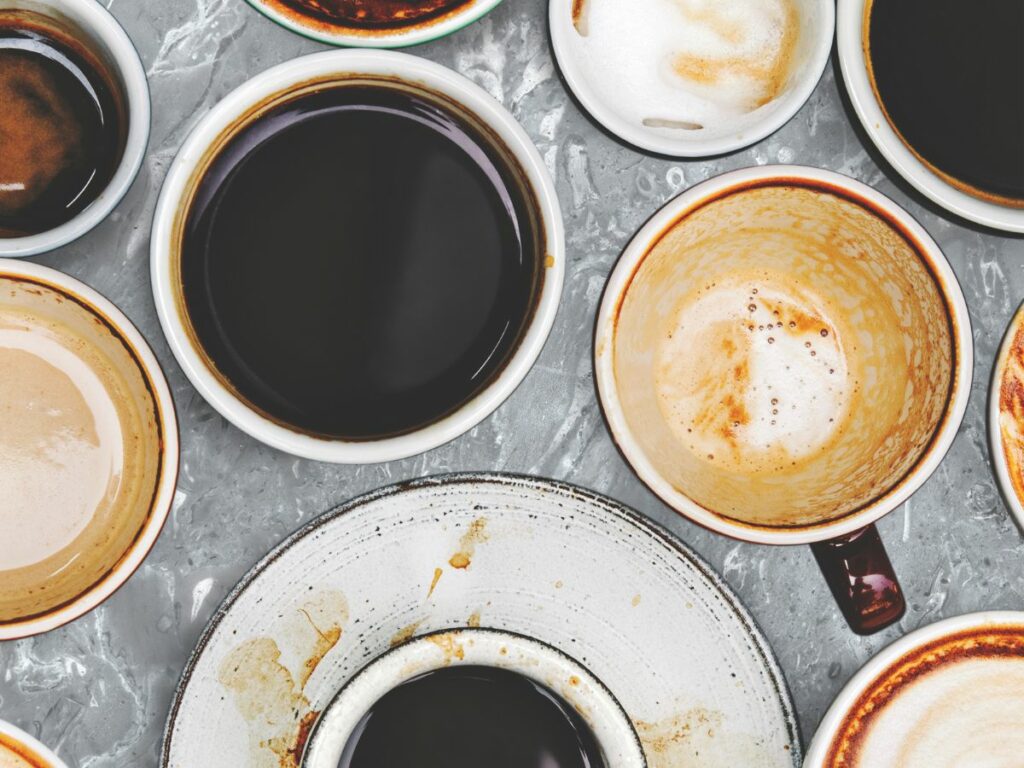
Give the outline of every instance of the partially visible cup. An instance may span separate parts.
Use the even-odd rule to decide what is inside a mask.
[[[632,723],[611,692],[578,662],[547,644],[510,632],[478,628],[449,630],[423,635],[394,648],[373,661],[351,679],[328,706],[313,727],[301,763],[304,768],[337,768],[348,763],[341,760],[351,739],[358,735],[367,713],[389,691],[429,673],[454,667],[490,667],[514,672],[544,687],[548,693],[560,697],[578,714],[592,731],[606,765],[615,768],[644,768],[646,764],[643,749]]]
[[[12,724],[0,720],[0,768],[66,768],[65,763],[58,758],[52,751],[32,736]]]
[[[888,646],[864,665],[845,686],[823,718],[804,761],[804,768],[963,768],[970,766],[1009,768],[1020,765],[1024,747],[1024,732],[1019,725],[1024,706],[1024,613],[992,611],[949,618],[921,628]]]
[[[163,373],[144,339],[120,311],[92,289],[57,271],[30,263],[0,259],[0,500],[0,641],[33,635],[61,626],[99,605],[130,577],[155,543],[170,508],[178,472],[178,433],[173,401]]]
[[[111,14],[96,0],[0,0],[0,102],[4,103],[0,123],[5,142],[0,160],[0,257],[21,257],[48,251],[77,239],[105,219],[127,192],[142,165],[150,131],[150,97],[145,71],[132,41]]]
[[[911,497],[937,466],[953,441],[965,411],[972,375],[972,340],[966,304],[954,274],[933,239],[899,207],[867,186],[832,172],[793,166],[769,166],[732,172],[698,185],[667,204],[633,238],[610,277],[597,322],[596,367],[598,390],[614,439],[641,478],[669,505],[695,522],[731,537],[767,544],[811,544],[843,612],[855,632],[874,632],[898,619],[905,609],[903,597],[873,523]]]
[[[499,4],[502,0],[336,0],[326,3],[315,0],[247,0],[254,8],[283,27],[306,37],[331,45],[371,48],[400,48],[428,42],[449,35],[479,19]]]
[[[743,0],[728,3],[661,0],[549,0],[549,24],[555,57],[572,93],[598,122],[618,137],[642,149],[673,157],[703,157],[734,151],[760,141],[786,124],[809,98],[825,69],[834,39],[835,11],[834,0]]]

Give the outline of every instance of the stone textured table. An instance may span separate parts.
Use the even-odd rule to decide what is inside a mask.
[[[878,649],[907,631],[946,616],[977,610],[1024,607],[1024,543],[998,492],[990,467],[984,416],[991,364],[1005,326],[1024,293],[1024,240],[974,228],[935,209],[887,168],[860,131],[832,66],[807,104],[783,130],[746,151],[707,161],[680,162],[646,156],[605,134],[566,93],[548,43],[545,0],[509,0],[483,20],[442,41],[410,50],[464,73],[504,103],[523,124],[555,176],[567,227],[569,264],[562,304],[552,335],[536,367],[506,404],[471,433],[426,455],[384,465],[343,467],[300,460],[264,447],[228,424],[196,394],[170,355],[158,325],[149,287],[148,250],[152,211],[166,169],[187,132],[215,102],[251,75],[291,58],[323,47],[277,27],[240,0],[105,0],[136,42],[148,71],[155,109],[148,157],[131,192],[107,221],[82,240],[37,260],[78,277],[110,298],[140,327],[166,368],[179,409],[182,443],[181,475],[173,510],[157,545],[137,574],[109,602],[71,625],[34,639],[0,644],[0,717],[20,725],[53,747],[73,768],[156,767],[170,697],[189,652],[220,599],[252,564],[299,525],[346,499],[382,485],[425,475],[463,470],[505,470],[564,479],[606,493],[664,523],[717,568],[743,599],[775,648],[793,693],[806,743],[831,699],[854,671]],[[606,276],[630,236],[664,201],[703,179],[737,167],[778,162],[813,165],[842,172],[874,186],[907,208],[940,243],[961,281],[971,313],[976,349],[974,384],[966,419],[949,456],[921,491],[879,525],[907,593],[909,608],[900,625],[866,640],[849,632],[807,549],[748,546],[704,531],[680,519],[642,486],[613,447],[596,399],[591,364],[591,330]]]

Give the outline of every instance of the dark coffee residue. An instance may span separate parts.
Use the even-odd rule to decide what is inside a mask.
[[[372,30],[398,30],[432,22],[470,3],[474,0],[279,0],[282,4],[298,13],[329,24]]]
[[[25,11],[0,11],[0,237],[21,237],[46,231],[69,221],[94,201],[108,184],[121,160],[127,131],[123,94],[98,59],[69,34],[39,15]]]
[[[185,224],[181,265],[184,297],[192,324],[205,353],[238,394],[275,421],[304,432],[349,440],[371,439],[410,432],[450,414],[488,385],[510,359],[533,313],[543,269],[533,197],[505,155],[482,130],[426,96],[384,83],[339,85],[303,95],[269,111],[235,135],[213,161],[200,182]]]
[[[388,692],[372,707],[355,730],[344,751],[339,768],[560,768],[605,768],[605,761],[591,729],[571,706],[551,690],[513,671],[479,666],[453,666],[426,673]]]
[[[995,197],[1006,204],[1024,206],[1024,2],[1010,0],[873,0],[868,31],[869,54],[878,95],[895,129],[924,161],[949,176],[957,187],[964,185],[983,197]]]

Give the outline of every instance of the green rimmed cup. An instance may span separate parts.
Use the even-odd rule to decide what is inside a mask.
[[[373,48],[399,48],[421,44],[444,37],[465,27],[482,17],[498,5],[502,0],[422,0],[413,9],[397,7],[411,5],[390,0],[378,0],[370,5],[380,7],[380,16],[373,19],[373,9],[359,11],[368,17],[363,21],[353,18],[357,14],[353,0],[246,0],[256,10],[285,28],[311,39],[332,45]],[[402,19],[396,18],[399,13],[411,14]]]

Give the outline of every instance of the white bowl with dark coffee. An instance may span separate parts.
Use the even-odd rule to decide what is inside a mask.
[[[934,3],[929,0],[840,0],[837,13],[837,39],[843,77],[853,106],[867,134],[888,162],[916,189],[938,205],[973,222],[1012,232],[1024,232],[1024,51],[1024,10],[1019,3],[994,1]]]
[[[565,272],[562,224],[553,185],[538,153],[509,113],[477,86],[436,64],[395,53],[350,51],[319,54],[288,62],[249,81],[222,101],[190,135],[169,172],[157,209],[152,244],[153,285],[160,319],[174,353],[194,385],[226,418],[262,441],[293,454],[321,460],[354,463],[391,460],[431,449],[461,434],[492,412],[518,385],[538,355],[553,321]]]

